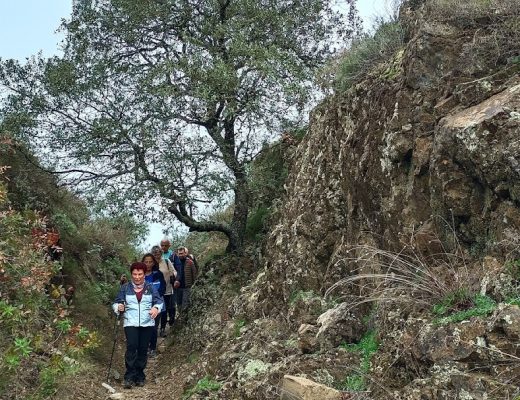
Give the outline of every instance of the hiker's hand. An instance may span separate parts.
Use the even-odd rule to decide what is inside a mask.
[[[153,320],[154,319],[155,319],[159,313],[159,311],[156,306],[152,307],[149,313]]]
[[[179,281],[175,281],[174,286],[175,290],[176,289],[180,287],[180,282]]]
[[[125,310],[125,305],[123,303],[119,303],[121,304],[118,304],[118,311],[120,312],[124,312]]]

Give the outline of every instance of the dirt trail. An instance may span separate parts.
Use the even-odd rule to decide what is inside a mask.
[[[189,351],[186,345],[179,340],[180,336],[178,330],[176,329],[172,331],[167,331],[168,335],[166,338],[158,338],[157,348],[158,352],[157,356],[153,358],[149,358],[145,372],[146,376],[146,384],[142,387],[133,387],[130,389],[124,389],[122,385],[122,378],[117,381],[112,380],[111,385],[117,393],[122,395],[121,399],[128,400],[141,400],[145,399],[164,400],[181,400],[183,392],[182,381],[178,375],[180,370],[187,374],[192,367],[187,360]],[[121,375],[124,373],[124,347],[125,345],[124,340],[120,344],[121,349],[118,360],[115,360],[117,368]]]
[[[158,355],[154,358],[149,358],[145,371],[146,377],[145,386],[128,389],[123,388],[122,376],[124,375],[124,355],[126,344],[122,330],[119,332],[112,367],[111,379],[108,383],[116,390],[116,395],[111,395],[102,385],[106,381],[108,364],[99,365],[95,367],[90,366],[84,371],[76,375],[53,395],[51,399],[62,400],[104,400],[108,399],[141,400],[153,399],[158,400],[181,400],[184,390],[182,378],[186,376],[197,367],[188,360],[190,352],[190,344],[183,342],[180,330],[177,326],[173,331],[169,332],[167,338],[158,338]],[[113,378],[114,372],[118,379]],[[107,353],[112,350],[107,348]]]

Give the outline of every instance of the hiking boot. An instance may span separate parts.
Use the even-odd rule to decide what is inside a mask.
[[[165,330],[166,329],[161,329],[160,332],[160,337],[165,338],[167,336]]]
[[[148,355],[149,358],[155,358],[157,354],[156,351],[157,350],[149,350]]]
[[[123,387],[126,389],[131,389],[134,383],[132,381],[126,380],[125,380],[123,384]]]
[[[145,384],[144,380],[140,380],[142,381],[137,381],[136,384],[137,387],[143,387]]]

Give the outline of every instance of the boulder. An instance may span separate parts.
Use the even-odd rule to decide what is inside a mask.
[[[298,346],[302,353],[306,354],[315,352],[319,348],[318,341],[316,335],[319,329],[314,325],[306,324],[302,324],[298,330]]]
[[[282,389],[281,400],[314,400],[318,399],[323,400],[341,400],[341,393],[337,390],[305,378],[288,375],[284,375],[282,383]]]
[[[497,316],[495,320],[495,328],[501,329],[505,334],[507,338],[517,341],[520,337],[520,308],[516,305],[506,305],[503,309],[499,311]]]
[[[348,310],[352,306],[348,303],[342,303],[336,307],[328,310],[319,316],[317,321],[320,326],[319,330],[316,335],[318,341],[322,350],[334,348],[343,343],[355,343],[360,340],[365,330],[362,322]]]
[[[482,340],[486,333],[486,329],[485,325],[482,321],[476,320],[471,323],[452,324],[443,326],[427,325],[420,333],[417,344],[418,353],[416,356],[423,359],[428,359],[434,362],[461,361],[471,359],[475,360],[480,359],[484,356],[479,353],[478,345]]]

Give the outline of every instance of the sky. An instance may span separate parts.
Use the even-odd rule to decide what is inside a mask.
[[[0,0],[0,58],[5,59],[13,58],[22,62],[41,51],[44,57],[49,57],[60,52],[63,35],[57,32],[62,20],[71,14],[73,0]],[[384,16],[390,14],[392,0],[358,0],[357,5],[358,9],[367,29],[372,27],[376,16]],[[146,241],[142,247],[147,249],[158,243],[164,237],[162,224],[152,223],[149,227],[150,232]]]
[[[0,0],[0,57],[4,59],[13,58],[23,61],[41,50],[44,56],[56,54],[63,36],[56,33],[62,19],[68,17],[71,12],[73,0]],[[357,6],[367,27],[371,27],[374,15],[387,15],[392,0],[358,0]]]
[[[41,50],[44,56],[51,56],[57,53],[59,42],[63,39],[63,35],[58,36],[55,32],[58,28],[62,19],[70,15],[72,8],[72,0],[0,0],[0,57],[4,59],[13,58],[23,61]]]

